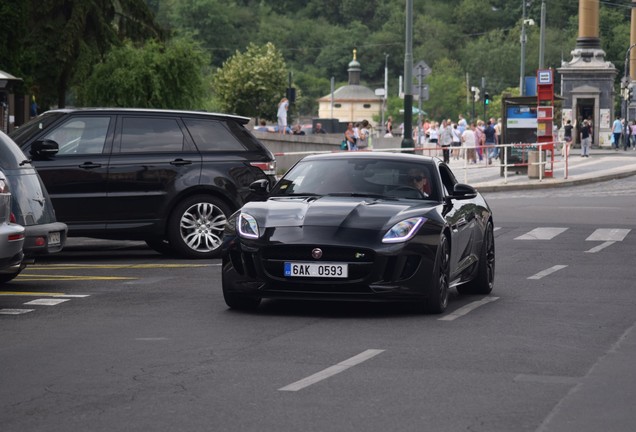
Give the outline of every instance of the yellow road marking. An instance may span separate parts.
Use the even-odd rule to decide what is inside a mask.
[[[22,273],[15,279],[20,280],[26,279],[31,280],[137,280],[138,278],[133,277],[97,276],[93,276],[81,275],[77,276],[71,275],[58,275],[38,274],[34,274]]]
[[[52,264],[50,265],[32,265],[28,266],[28,270],[57,269],[101,269],[99,268],[108,269],[136,269],[169,268],[197,268],[213,266],[216,264]]]
[[[66,295],[65,293],[49,292],[22,292],[4,291],[0,291],[0,296],[24,296],[47,297],[61,297]]]

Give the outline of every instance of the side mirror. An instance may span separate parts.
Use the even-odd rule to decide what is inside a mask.
[[[477,191],[473,187],[466,184],[461,183],[457,183],[454,187],[452,195],[450,198],[459,200],[472,199],[477,196]]]
[[[38,157],[49,157],[54,155],[58,153],[59,149],[58,143],[52,140],[47,139],[35,141],[31,144],[30,155]]]
[[[270,183],[269,179],[261,179],[255,181],[251,183],[249,187],[250,191],[259,195],[265,195],[269,193],[270,191]]]

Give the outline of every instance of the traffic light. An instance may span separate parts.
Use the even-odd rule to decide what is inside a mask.
[[[489,105],[490,103],[490,96],[488,92],[487,91],[484,95],[484,103],[485,105]]]

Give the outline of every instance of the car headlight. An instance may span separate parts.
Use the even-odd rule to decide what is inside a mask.
[[[423,217],[414,217],[401,221],[397,223],[387,231],[382,240],[383,243],[394,243],[405,242],[414,236],[418,229],[427,219]]]
[[[254,217],[246,213],[240,213],[238,217],[238,231],[241,236],[247,238],[259,238],[259,230],[258,225]]]

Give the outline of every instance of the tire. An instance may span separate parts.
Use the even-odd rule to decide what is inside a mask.
[[[433,277],[431,285],[428,290],[426,300],[424,304],[424,312],[434,314],[439,314],[444,312],[448,304],[449,298],[450,259],[450,248],[448,242],[448,238],[442,234],[438,247],[434,267]]]
[[[169,244],[177,255],[184,258],[197,259],[219,258],[221,251],[222,239],[227,219],[230,214],[230,210],[226,204],[218,199],[208,195],[197,195],[187,198],[176,205],[169,219],[167,230]]]
[[[3,284],[9,282],[15,278],[19,275],[22,269],[20,269],[20,270],[13,273],[10,273],[0,274],[0,284]]]
[[[479,258],[478,269],[476,277],[468,283],[457,287],[459,294],[480,294],[485,295],[491,293],[494,286],[495,266],[495,251],[494,236],[492,222],[489,221],[484,232],[484,238]]]
[[[155,238],[151,239],[146,239],[145,241],[148,246],[152,249],[161,254],[169,256],[174,255],[174,250],[168,241],[164,239],[160,238]]]

